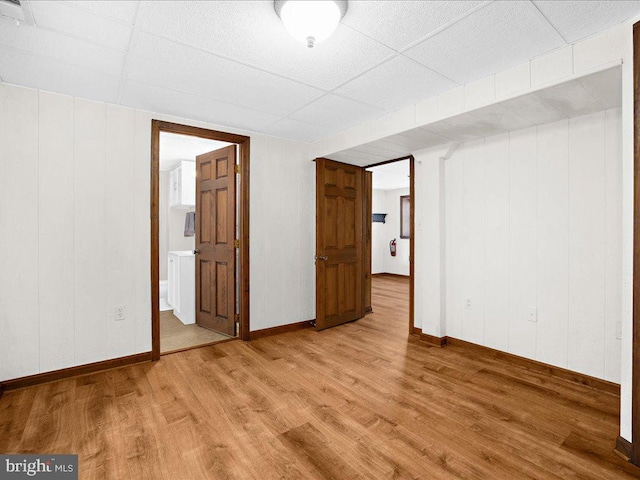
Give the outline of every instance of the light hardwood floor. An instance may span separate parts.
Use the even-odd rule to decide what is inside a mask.
[[[172,311],[164,311],[160,313],[160,319],[161,353],[165,353],[220,341],[225,341],[232,337],[203,328],[196,324],[185,325],[174,315]]]
[[[612,451],[618,431],[618,397],[450,346],[443,348],[430,347],[407,334],[407,284],[383,276],[374,280],[373,313],[362,320],[321,332],[309,329],[247,342],[235,341],[165,356],[158,363],[138,365],[5,393],[0,400],[0,453],[23,452],[80,453],[80,479],[341,479],[568,479],[640,479],[640,470],[617,457]]]

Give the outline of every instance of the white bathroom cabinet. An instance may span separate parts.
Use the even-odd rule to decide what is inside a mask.
[[[180,161],[180,162],[170,173],[169,206],[177,208],[191,208],[195,207],[196,174],[195,167],[195,162],[187,161]]]
[[[195,323],[195,256],[192,251],[168,251],[168,281],[167,302],[173,309],[174,314],[182,323],[186,325]]]

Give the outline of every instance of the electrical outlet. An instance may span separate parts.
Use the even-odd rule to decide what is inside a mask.
[[[616,324],[616,329],[615,338],[619,340],[623,339],[622,338],[622,323],[621,321],[617,321]]]
[[[466,301],[465,308],[471,310],[472,308],[472,302],[471,298],[467,298]]]
[[[527,311],[526,315],[527,317],[527,321],[532,322],[537,322],[537,311],[536,307],[529,306],[528,308],[527,306]]]
[[[116,306],[115,309],[115,320],[118,321],[125,320],[126,315],[125,306]]]

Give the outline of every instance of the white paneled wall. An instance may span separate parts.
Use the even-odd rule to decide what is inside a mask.
[[[458,338],[615,382],[620,382],[620,340],[616,339],[616,324],[620,321],[621,291],[621,111],[614,109],[485,139],[462,145],[446,163],[446,334]],[[425,333],[432,333],[434,323],[421,319]],[[418,235],[417,249],[426,248]],[[418,275],[422,275],[425,265],[418,265]]]
[[[39,186],[38,97],[37,92],[21,89],[10,88],[0,85],[0,192],[0,258],[2,263],[0,278],[0,367],[4,371],[0,379],[29,375],[38,371],[40,360],[40,334],[38,322],[39,288],[39,205],[38,196]]]
[[[150,164],[151,122],[154,118],[239,133],[231,129],[77,98],[0,84],[0,256],[0,381],[151,350],[150,291]],[[315,168],[308,156],[308,145],[259,135],[251,135],[250,222],[251,250],[251,330],[312,319],[315,315],[314,255],[315,233]],[[126,320],[115,322],[115,306],[125,305]]]
[[[377,222],[372,224],[372,273],[389,273],[408,276],[410,272],[409,262],[410,246],[410,240],[400,238],[400,196],[409,195],[409,188],[388,190],[373,190],[373,198],[372,207],[374,213],[386,213],[385,224]],[[397,250],[395,258],[390,255],[389,242],[395,238],[397,245]]]

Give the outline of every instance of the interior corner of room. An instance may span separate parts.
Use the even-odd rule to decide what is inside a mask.
[[[640,453],[640,2],[301,2],[334,9],[335,35],[325,39],[308,35],[295,44],[282,22],[284,2],[48,2],[0,0],[0,433],[0,449],[22,454],[77,449],[84,473],[165,476],[157,467],[167,458],[190,476],[405,477],[547,478],[557,476],[613,479],[638,477]]]

